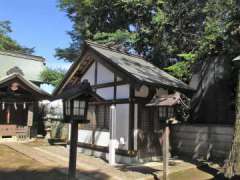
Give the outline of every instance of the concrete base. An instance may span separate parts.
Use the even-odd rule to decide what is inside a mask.
[[[16,142],[17,140],[17,136],[1,137],[0,135],[0,142]]]
[[[17,138],[17,136],[13,136],[9,138],[1,138],[0,136],[0,143],[9,142],[26,143],[31,142],[32,142],[36,140],[35,138],[31,138],[21,139]]]
[[[77,150],[80,153],[82,153],[86,155],[93,156],[99,158],[101,158],[108,161],[109,153],[107,153],[103,152],[90,149],[86,148],[78,147]],[[142,162],[136,157],[132,157],[124,156],[116,154],[116,163],[123,164],[134,164]],[[68,150],[69,149],[69,145],[67,145]]]

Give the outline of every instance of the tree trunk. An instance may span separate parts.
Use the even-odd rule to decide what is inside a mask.
[[[238,69],[237,91],[236,92],[236,117],[234,129],[234,133],[232,145],[231,150],[229,154],[228,160],[225,163],[225,177],[230,178],[234,177],[235,176],[239,176],[240,174],[240,72]]]

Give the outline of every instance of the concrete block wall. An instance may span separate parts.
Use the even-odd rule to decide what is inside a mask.
[[[174,153],[180,155],[184,155],[190,157],[194,159],[201,158],[203,159],[222,160],[226,159],[230,150],[233,137],[233,126],[219,125],[213,125],[215,124],[207,125],[209,124],[203,125],[198,125],[176,125],[172,127],[171,134],[171,145]]]

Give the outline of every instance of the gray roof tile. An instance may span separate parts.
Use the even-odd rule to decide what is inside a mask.
[[[99,45],[94,43],[88,42],[88,45],[99,53],[101,54],[110,60],[115,64],[121,68],[140,81],[152,84],[157,84],[169,87],[180,88],[180,89],[191,90],[191,88],[186,84],[180,80],[174,77],[147,61],[140,57],[136,56],[134,56],[122,53],[104,46]]]

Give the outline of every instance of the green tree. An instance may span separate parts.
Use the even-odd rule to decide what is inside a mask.
[[[233,13],[236,18],[236,9],[238,6],[238,0],[228,0],[224,1],[220,0],[213,1],[207,0],[184,0],[180,1],[174,0],[135,0],[131,1],[125,0],[114,0],[110,1],[106,0],[59,0],[59,6],[61,10],[65,11],[73,23],[73,29],[69,34],[72,40],[70,47],[63,49],[57,49],[57,57],[73,62],[80,53],[82,40],[88,39],[113,46],[121,50],[137,54],[144,57],[159,67],[165,67],[170,65],[169,58],[176,58],[181,61],[177,54],[196,54],[196,60],[202,60],[207,56],[211,56],[225,53],[229,53],[229,57],[234,57],[239,51],[239,45],[238,41],[232,33],[236,31],[230,29],[237,26],[239,20],[233,17]],[[189,63],[181,63],[178,66],[185,72],[189,71]],[[173,67],[172,70],[177,69]]]
[[[42,78],[44,82],[48,83],[54,86],[57,86],[64,77],[64,76],[66,72],[65,70],[61,69],[54,69],[49,68],[45,69],[43,72],[42,70],[41,77]]]
[[[21,45],[14,40],[9,36],[9,33],[12,32],[9,21],[0,21],[0,50],[15,51],[16,51],[28,54],[32,54],[34,52],[34,48],[28,48]]]
[[[156,65],[164,67],[169,65],[169,58],[177,58],[179,62],[170,67],[166,68],[172,74],[186,81],[189,79],[190,69],[191,63],[215,56],[224,55],[230,60],[240,54],[240,0],[184,0],[180,1],[174,0],[100,0],[59,0],[59,7],[66,12],[73,23],[73,30],[69,33],[72,39],[70,47],[63,49],[58,49],[56,55],[60,58],[66,59],[73,62],[80,52],[82,40],[88,39],[114,46],[122,50],[137,54],[144,57]],[[239,156],[230,156],[226,175],[231,178],[235,172],[240,172],[239,168],[232,172],[234,162],[240,162]],[[233,146],[230,154],[240,154],[238,146]],[[188,61],[185,57],[179,57],[178,54],[195,55]],[[240,132],[235,132],[234,143],[239,136],[235,136]]]

